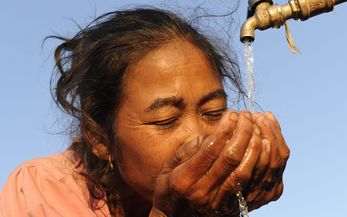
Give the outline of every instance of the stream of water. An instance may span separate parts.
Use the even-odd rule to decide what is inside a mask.
[[[255,87],[254,70],[254,58],[253,47],[253,43],[249,41],[246,41],[244,44],[244,55],[246,68],[247,80],[247,105],[246,103],[247,109],[255,111],[256,110],[256,106],[254,100]]]
[[[256,105],[254,101],[255,86],[254,69],[254,59],[253,46],[252,42],[248,41],[246,41],[244,46],[244,55],[246,68],[247,80],[247,95],[246,108],[252,111],[256,111]],[[249,217],[247,204],[245,199],[243,197],[241,191],[240,191],[235,195],[237,195],[239,206],[240,213],[240,217]]]

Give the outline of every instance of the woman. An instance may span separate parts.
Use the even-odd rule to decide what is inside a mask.
[[[53,89],[58,106],[75,118],[77,137],[72,140],[72,144],[65,152],[24,163],[11,174],[0,195],[0,217],[18,216],[162,216],[223,216],[238,215],[237,192],[241,191],[251,210],[279,198],[283,190],[282,175],[290,152],[281,134],[279,124],[271,113],[258,113],[227,111],[226,95],[223,84],[227,79],[236,93],[242,94],[240,75],[236,63],[204,36],[185,21],[169,12],[156,9],[133,9],[133,10],[113,12],[99,17],[93,24],[82,30],[71,39],[56,37],[64,41],[55,51],[56,67],[60,75]]]

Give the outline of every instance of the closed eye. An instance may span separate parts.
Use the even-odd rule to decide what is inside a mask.
[[[178,119],[175,117],[174,117],[167,119],[153,122],[151,122],[155,125],[163,126],[165,125],[169,125],[176,121]]]
[[[212,121],[221,119],[222,116],[226,110],[226,108],[222,108],[222,109],[215,110],[204,112],[203,115],[205,117],[209,120]]]
[[[162,120],[161,120],[145,123],[147,125],[153,125],[159,128],[160,129],[162,129],[167,130],[172,128],[176,126],[178,119],[179,118],[175,116],[170,118]]]

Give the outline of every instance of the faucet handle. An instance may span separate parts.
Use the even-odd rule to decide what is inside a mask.
[[[271,0],[249,0],[248,3],[248,5],[247,18],[252,17],[254,14],[257,6],[261,3],[267,2],[268,3],[271,5],[273,4],[273,1]]]

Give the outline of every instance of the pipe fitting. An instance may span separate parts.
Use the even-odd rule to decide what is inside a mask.
[[[347,1],[347,0],[289,0],[288,4],[283,5],[271,4],[265,1],[258,4],[255,9],[254,15],[248,18],[241,28],[240,38],[241,42],[250,41],[255,41],[255,35],[254,33],[256,29],[263,30],[267,29],[271,27],[275,28],[279,28],[289,19],[293,19],[297,20],[299,19],[303,21],[309,19],[309,18],[323,13],[333,11],[334,5],[342,3]]]

